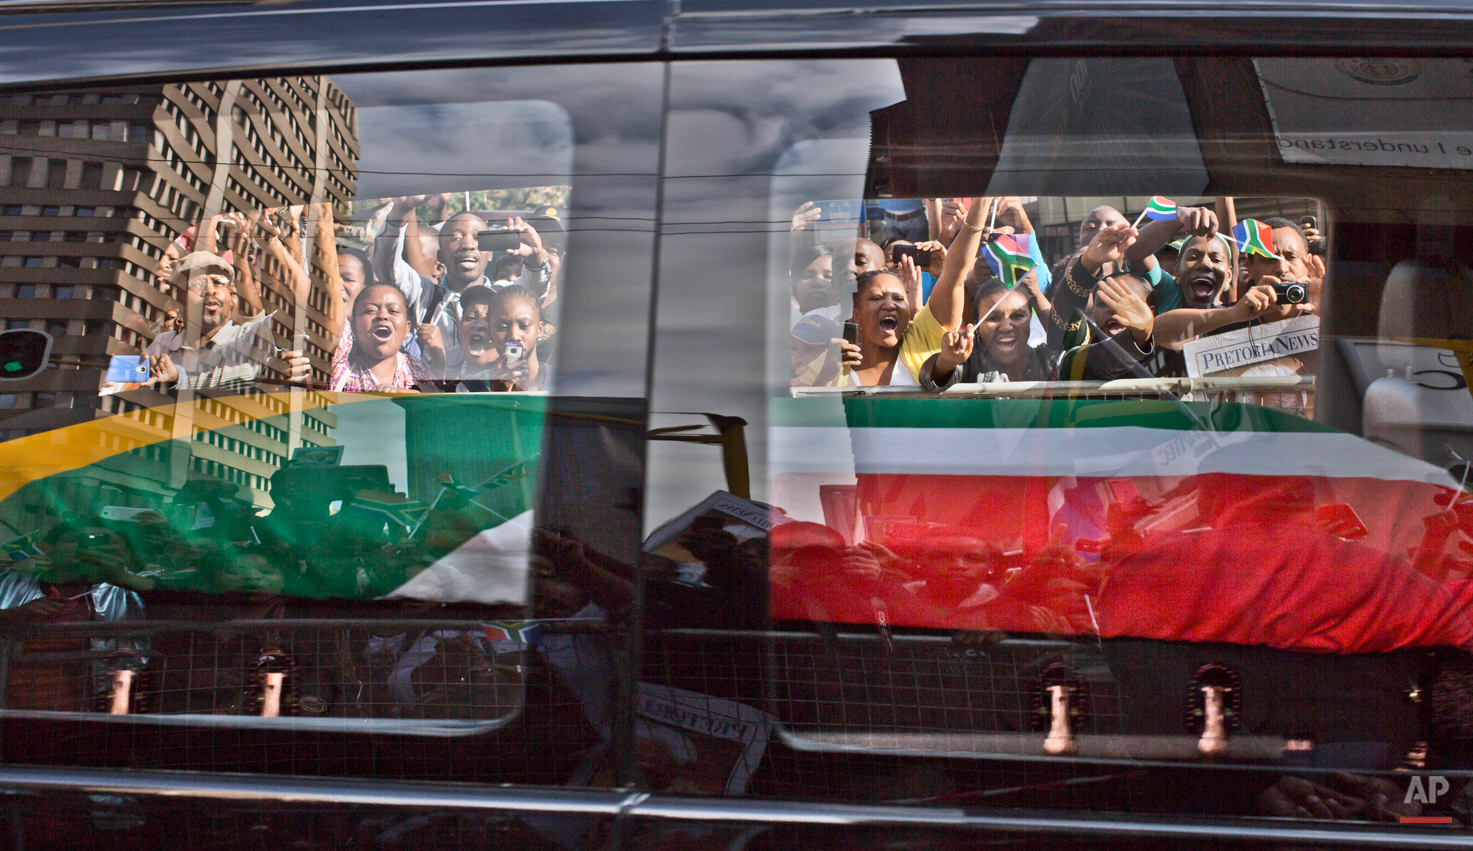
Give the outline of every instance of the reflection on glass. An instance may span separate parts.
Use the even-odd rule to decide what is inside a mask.
[[[419,194],[358,198],[360,160],[404,171],[406,138],[422,142],[425,122],[406,128],[404,104],[363,108],[325,76],[192,83],[42,96],[10,95],[0,107],[5,246],[0,252],[0,296],[10,338],[40,330],[53,336],[50,365],[0,398],[7,475],[0,487],[0,531],[10,568],[0,579],[0,620],[15,628],[4,710],[192,718],[192,723],[325,724],[348,730],[356,719],[407,731],[462,732],[500,725],[520,707],[524,653],[542,641],[532,613],[531,541],[569,191],[567,182],[499,187],[491,175],[517,174],[524,149],[548,147],[546,182],[566,173],[567,121],[548,105],[458,104],[435,119],[500,132],[501,147],[441,167],[419,150],[410,172],[463,175],[452,192],[431,176]],[[151,623],[203,618],[236,622],[225,634]],[[386,189],[400,176],[373,174],[368,183]],[[438,620],[406,621],[445,603]],[[342,83],[377,95],[361,79]]]
[[[787,666],[775,669],[782,720],[811,746],[1162,759],[1283,760],[1384,770],[1400,764],[1415,747],[1409,709],[1389,711],[1375,731],[1340,731],[1315,701],[1340,700],[1343,711],[1375,712],[1369,690],[1331,696],[1326,684],[1295,695],[1298,730],[1260,720],[1275,667],[1317,657],[1327,677],[1408,677],[1417,682],[1413,649],[1473,642],[1466,540],[1473,538],[1461,452],[1418,453],[1435,422],[1410,420],[1391,386],[1370,386],[1365,437],[1315,420],[1317,379],[1326,366],[1319,317],[1330,288],[1313,200],[1153,197],[1113,199],[1029,197],[820,201],[798,204],[773,279],[792,307],[768,337],[773,393],[769,409],[770,617],[785,629],[815,622],[850,631],[836,656],[798,634],[777,638]],[[1399,343],[1342,341],[1353,361],[1397,359],[1381,383],[1446,375],[1460,388],[1456,342],[1407,339]],[[991,635],[989,679],[966,690],[929,647],[963,635]],[[875,700],[894,709],[884,721],[864,721]],[[864,209],[836,225],[824,208]]]

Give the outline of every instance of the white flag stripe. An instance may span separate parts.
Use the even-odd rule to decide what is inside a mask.
[[[770,430],[769,473],[834,473],[1023,476],[1188,476],[1206,473],[1231,473],[1272,476],[1292,475],[1422,482],[1456,488],[1457,482],[1444,470],[1349,434],[1318,432],[1211,432],[1203,432],[1125,426],[1112,428],[1051,429],[1047,428],[881,428],[775,427]]]

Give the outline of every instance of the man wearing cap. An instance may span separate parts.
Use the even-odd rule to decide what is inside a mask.
[[[147,349],[153,381],[163,387],[211,388],[260,380],[263,370],[269,368],[285,374],[290,381],[306,380],[311,366],[303,351],[278,352],[272,328],[273,312],[239,324],[236,320],[235,268],[218,255],[198,250],[182,257],[174,267],[170,282],[186,292],[184,329],[161,332]],[[297,303],[305,302],[308,292],[295,293]]]
[[[825,386],[837,376],[840,365],[833,342],[840,337],[840,329],[833,320],[818,314],[807,314],[793,327],[790,339],[790,365],[793,375],[790,386]]]

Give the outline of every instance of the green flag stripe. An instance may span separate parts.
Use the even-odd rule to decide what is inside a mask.
[[[830,398],[773,399],[770,408],[771,427],[932,428],[1108,428],[1126,426],[1187,431],[1194,427],[1191,419],[1172,402],[1157,400],[1070,400],[915,398],[896,399],[851,397],[846,399]],[[1187,402],[1183,404],[1217,431],[1336,433],[1336,429],[1275,409],[1240,403]]]

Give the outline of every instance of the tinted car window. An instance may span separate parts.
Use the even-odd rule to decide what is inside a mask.
[[[610,636],[633,610],[652,209],[657,75],[633,64],[596,73],[592,67],[232,79],[7,95],[1,107],[9,248],[0,264],[7,323],[6,443],[4,609],[8,659],[4,706],[15,759],[58,760],[54,732],[22,737],[18,731],[109,725],[168,765],[225,767],[233,760],[204,730],[234,729],[267,752],[286,735],[339,736],[309,764],[283,757],[306,773],[360,773],[375,743],[399,735],[392,773],[419,774],[461,762],[466,775],[565,783],[584,764],[624,780],[607,744],[620,724],[608,695],[624,640]],[[486,762],[487,750],[441,744],[465,736],[519,741]],[[620,91],[617,115],[584,100],[604,85]],[[66,758],[111,760],[106,743]],[[564,742],[535,744],[528,722]]]
[[[1101,762],[1152,766],[1146,776],[1093,781],[1062,795],[1015,787],[997,800],[1286,816],[1334,770],[1355,772],[1349,798],[1394,797],[1380,817],[1416,815],[1395,772],[1459,759],[1462,732],[1424,714],[1423,700],[1450,709],[1465,658],[1466,408],[1465,228],[1459,217],[1462,173],[1414,170],[1463,128],[1450,114],[1409,121],[1413,108],[1467,84],[1454,67],[1386,60],[971,59],[683,64],[673,74],[670,156],[651,410],[670,413],[650,449],[650,641],[645,678],[769,714],[765,759],[748,788],[769,794],[932,803],[1027,776],[1083,779]],[[1355,99],[1402,120],[1383,148],[1342,154],[1341,141],[1378,145]],[[1328,78],[1345,106],[1314,111]],[[1314,155],[1312,142],[1338,125],[1334,154]],[[733,419],[741,422],[743,475],[734,473]],[[1206,765],[1255,766],[1225,778]],[[1386,95],[1424,74],[1437,82]]]

